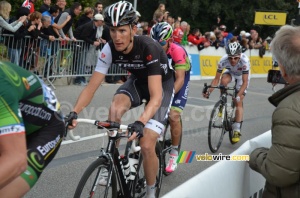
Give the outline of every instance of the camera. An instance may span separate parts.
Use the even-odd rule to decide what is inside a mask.
[[[281,74],[280,70],[269,70],[268,72],[267,81],[268,83],[281,84],[287,84],[287,83],[283,78]]]

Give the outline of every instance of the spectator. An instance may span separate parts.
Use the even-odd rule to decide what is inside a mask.
[[[60,12],[60,14],[64,11],[65,11],[66,4],[66,0],[57,0],[56,4],[59,8]]]
[[[103,4],[101,2],[97,2],[94,7],[94,14],[102,14],[103,8]]]
[[[8,34],[12,34],[14,35],[13,37],[14,41],[9,40],[11,39],[6,39],[5,42],[6,47],[7,45],[8,51],[8,55],[10,59],[10,62],[19,65],[21,55],[22,51],[22,47],[24,44],[24,40],[23,40],[27,34],[35,28],[35,26],[33,25],[28,24],[27,20],[25,20],[22,25],[17,31],[13,32],[9,31],[10,30],[6,30],[2,33]],[[22,16],[26,16],[27,17],[30,13],[29,9],[25,7],[20,7],[17,11],[16,17],[19,18]]]
[[[94,17],[93,21],[91,21],[82,25],[75,29],[74,34],[76,38],[84,41],[88,44],[91,45],[87,54],[86,62],[86,66],[88,66],[88,72],[90,71],[91,66],[95,66],[97,58],[94,57],[98,57],[96,49],[101,43],[105,44],[106,42],[107,41],[101,38],[103,30],[104,20],[103,16],[100,14],[96,14]],[[78,76],[77,78],[76,76],[74,83],[78,85],[87,85],[86,80],[84,76]],[[83,65],[79,65],[78,69],[77,74],[83,74],[85,73]],[[78,56],[76,57],[79,57],[81,51],[78,50]]]
[[[40,7],[40,8],[39,12],[42,13],[46,11],[49,11],[50,10],[51,0],[43,0],[43,3]]]
[[[136,13],[136,20],[135,20],[138,28],[141,28],[141,23],[139,21],[139,17],[140,19],[141,15],[137,10]]]
[[[75,41],[76,41],[76,38],[74,38],[73,33],[72,26],[74,18],[79,15],[82,9],[81,3],[75,2],[70,9],[65,10],[61,15],[58,20],[57,24],[60,25],[64,23],[68,16],[71,16],[71,18],[63,28],[59,30],[60,36],[64,39],[68,40],[71,39]],[[66,35],[68,32],[68,38]]]
[[[162,15],[164,15],[166,11],[165,8],[165,4],[164,3],[160,3],[158,7],[155,11],[153,15],[153,20],[156,20],[157,19],[157,15],[158,13],[162,13]],[[159,21],[160,22],[163,20]]]
[[[52,74],[52,68],[51,68],[53,61],[54,60],[49,57],[55,54],[58,48],[58,42],[54,40],[60,37],[59,36],[58,32],[56,32],[51,24],[51,17],[49,16],[42,16],[41,23],[42,21],[42,25],[40,37],[44,39],[41,42],[41,52],[42,56],[46,56],[46,60],[44,71],[44,76],[46,79],[47,75],[47,74],[51,76]],[[49,74],[48,71],[48,66],[49,68]],[[47,51],[50,50],[49,52]]]
[[[25,15],[20,17],[17,21],[10,23],[9,23],[11,8],[11,4],[6,1],[0,1],[0,36],[2,33],[3,29],[7,30],[11,32],[16,32],[23,24],[23,22],[28,18]]]
[[[148,28],[149,26],[148,22],[144,22],[143,27],[142,25],[143,31],[143,35],[148,35]]]
[[[42,16],[49,16],[51,19],[51,23],[50,25],[55,29],[53,29],[56,33],[56,34],[60,35],[59,34],[58,30],[62,29],[67,23],[71,18],[70,14],[63,23],[59,25],[57,23],[56,24],[54,19],[59,15],[59,7],[56,5],[52,6],[51,6],[49,11],[46,11],[42,13]]]
[[[184,21],[183,21],[180,23],[180,27],[175,29],[173,33],[173,37],[174,41],[175,42],[179,44],[181,44],[182,39],[186,31],[187,31],[188,23]]]
[[[173,23],[174,25],[174,18],[173,17],[169,15],[167,18],[167,21],[165,22],[169,23],[172,27],[173,28],[174,27]]]
[[[29,9],[31,14],[32,13],[35,11],[34,5],[35,1],[35,0],[25,0],[22,5],[22,7],[25,7]]]
[[[257,31],[253,29],[253,30],[250,31],[249,47],[251,49],[258,49],[263,46],[262,43],[263,43],[262,39],[259,35]]]
[[[193,32],[188,35],[188,42],[189,42],[195,45],[199,45],[200,43],[204,43],[205,38],[202,35],[199,29],[197,28],[196,28],[191,31]]]
[[[153,14],[154,19],[153,17],[154,24],[158,23],[163,21],[164,13],[161,11],[155,11],[154,16]]]
[[[39,52],[39,47],[40,45],[38,37],[40,36],[42,24],[41,21],[42,16],[40,12],[36,11],[35,11],[29,15],[29,20],[28,24],[31,28],[33,25],[33,29],[30,31],[28,31],[28,35],[32,38],[28,40],[25,40],[29,42],[24,44],[26,44],[26,48],[24,52],[23,61],[23,62],[22,66],[26,68],[27,69],[29,69],[35,73],[38,74],[37,68],[38,58],[39,57],[33,56],[34,57],[29,59],[29,57],[31,53],[35,53],[38,54]]]
[[[226,33],[226,28],[228,28],[224,25],[220,25],[219,29],[221,32],[224,38],[227,37],[228,33],[227,31]]]
[[[256,148],[250,155],[250,159],[249,164],[250,168],[259,173],[266,179],[264,190],[262,196],[264,198],[273,198],[277,197],[288,198],[294,198],[299,197],[299,190],[300,184],[299,180],[300,170],[300,144],[300,121],[299,123],[300,111],[299,101],[300,93],[300,61],[299,57],[300,49],[300,27],[294,27],[287,25],[283,26],[276,32],[275,37],[272,41],[271,53],[277,58],[282,76],[289,85],[278,91],[269,98],[269,102],[276,107],[272,115],[272,144],[270,148]]]
[[[83,15],[81,15],[77,22],[76,21],[74,28],[75,26],[75,29],[80,26],[88,22],[92,21],[94,14],[94,9],[93,9],[90,7],[86,7],[84,10],[84,11]]]

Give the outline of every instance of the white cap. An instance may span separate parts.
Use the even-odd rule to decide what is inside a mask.
[[[137,16],[140,17],[141,17],[141,14],[137,11],[135,11]]]
[[[246,34],[246,31],[242,30],[241,32],[240,30],[240,36],[242,36]]]
[[[104,19],[103,15],[99,14],[97,14],[94,16],[94,20],[97,21],[101,20],[104,21]]]

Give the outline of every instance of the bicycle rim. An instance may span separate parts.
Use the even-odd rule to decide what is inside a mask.
[[[110,168],[111,164],[104,158],[99,158],[91,164],[90,165],[84,173],[76,189],[74,196],[74,198],[88,198],[86,197],[93,198],[101,198],[99,197],[116,198],[117,196],[117,183],[115,173],[113,169],[112,170],[110,174],[111,174],[111,182],[110,186],[109,183],[100,185],[99,183],[102,178],[103,181],[103,176],[107,178],[108,172]]]
[[[214,153],[217,152],[221,145],[225,131],[225,127],[224,126],[223,121],[225,114],[225,106],[223,106],[222,110],[222,114],[221,116],[217,115],[219,114],[220,107],[221,105],[221,101],[218,101],[213,108],[210,119],[209,123],[208,132],[208,141],[210,150]]]

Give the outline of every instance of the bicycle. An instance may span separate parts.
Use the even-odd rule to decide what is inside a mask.
[[[166,167],[169,159],[167,153],[169,153],[171,151],[172,147],[171,148],[172,143],[171,132],[169,129],[170,129],[170,123],[168,119],[166,124],[165,129],[163,134],[164,135],[159,138],[159,142],[161,146],[162,150],[161,152],[163,165],[163,174],[166,176],[170,175],[172,173],[166,171]],[[178,153],[180,153],[181,144],[182,138],[182,134],[181,132],[180,139],[178,147]],[[182,122],[181,118],[180,121],[181,122]]]
[[[237,93],[236,86],[236,81],[234,87],[226,87],[222,85],[216,86],[207,85],[207,83],[204,84],[203,94],[208,92],[206,91],[210,88],[215,88],[220,89],[222,94],[221,95],[219,100],[214,106],[212,110],[209,122],[208,131],[208,141],[210,150],[214,153],[217,152],[220,147],[223,140],[224,135],[227,131],[229,134],[229,139],[232,145],[235,142],[232,142],[233,135],[233,131],[232,126],[235,121],[235,117],[236,107],[233,98],[235,98]],[[228,106],[227,101],[227,97],[229,96],[233,97],[232,98],[230,106]],[[232,93],[228,93],[228,89],[233,91]],[[214,137],[216,137],[216,141],[214,141]],[[242,128],[242,123],[241,126]]]
[[[118,147],[118,139],[131,137],[128,126],[113,122],[101,122],[97,120],[83,119],[77,119],[78,122],[82,122],[92,124],[98,127],[98,129],[102,129],[106,130],[108,137],[108,144],[106,150],[101,147],[99,157],[88,167],[82,176],[74,194],[74,198],[85,197],[95,197],[93,196],[102,197],[124,197],[128,198],[135,197],[144,197],[146,193],[146,182],[142,163],[143,159],[141,153],[139,145],[135,140],[126,144],[124,156],[120,155]],[[160,144],[157,143],[155,148],[159,162],[159,170],[156,177],[156,197],[159,196],[162,180],[162,166],[161,149]],[[78,136],[74,136],[72,129],[68,134],[69,134],[72,140],[77,140],[81,137]],[[129,169],[128,169],[126,160],[129,155],[130,173],[128,173]]]

